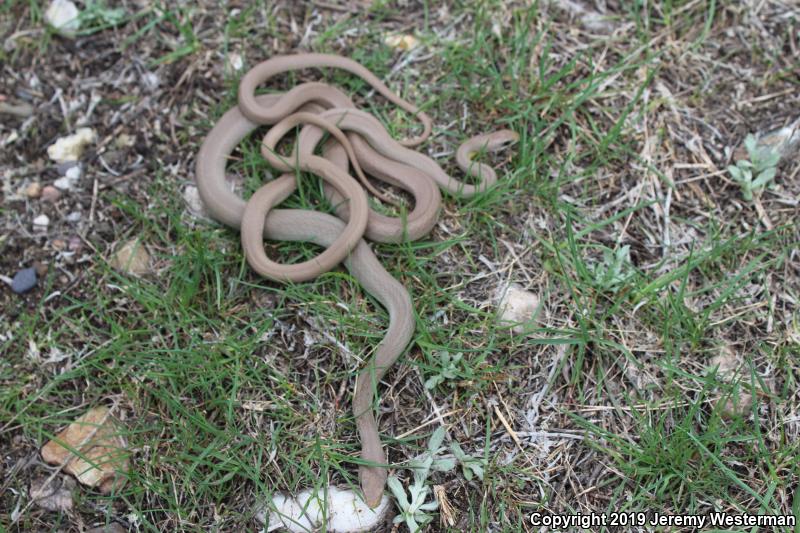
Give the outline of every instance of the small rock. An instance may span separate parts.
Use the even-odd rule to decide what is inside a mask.
[[[210,220],[210,216],[200,196],[198,188],[193,185],[189,185],[184,188],[183,197],[187,205],[188,211],[195,217],[207,220]]]
[[[144,245],[135,238],[122,245],[113,255],[109,261],[110,265],[115,269],[124,272],[136,275],[141,275],[147,273],[149,269],[150,257]]]
[[[11,290],[18,294],[22,294],[32,289],[37,283],[37,275],[35,267],[28,267],[17,272],[11,282]]]
[[[43,277],[47,274],[48,268],[47,264],[36,261],[33,266],[35,269],[39,278]]]
[[[157,89],[160,85],[160,79],[158,75],[152,72],[148,72],[142,75],[142,81],[146,89],[153,91]]]
[[[384,42],[387,46],[404,51],[409,51],[417,47],[420,43],[418,39],[411,35],[407,34],[403,35],[393,34],[385,36]]]
[[[55,187],[63,191],[70,191],[75,187],[77,183],[77,179],[69,176],[65,176],[55,180],[53,184]]]
[[[271,504],[274,511],[262,509],[256,513],[256,519],[268,526],[269,531],[282,527],[291,532],[302,532],[315,530],[325,524],[326,530],[335,533],[354,533],[374,531],[384,519],[390,506],[390,499],[385,494],[376,509],[371,509],[355,492],[334,487],[327,487],[327,505],[328,517],[324,516],[320,499],[325,497],[324,493],[316,493],[309,490],[302,491],[296,498],[278,494],[273,497]]]
[[[68,477],[55,477],[51,480],[49,476],[36,479],[31,483],[29,489],[29,497],[35,502],[37,506],[49,511],[59,512],[68,511],[73,508],[73,503],[72,492],[76,486],[74,480]]]
[[[53,0],[45,13],[45,20],[56,32],[65,37],[73,38],[80,27],[79,11],[75,4],[69,0]]]
[[[51,244],[54,249],[58,251],[62,251],[66,249],[67,245],[67,242],[62,239],[54,239]]]
[[[66,170],[64,176],[69,179],[77,181],[81,177],[82,173],[81,166],[78,164],[72,166]]]
[[[72,236],[69,240],[68,247],[69,251],[74,252],[78,252],[82,250],[83,246],[83,242],[80,237],[76,236]]]
[[[41,198],[43,201],[54,202],[60,198],[61,194],[59,190],[56,187],[48,185],[43,188],[42,191]]]
[[[73,211],[68,214],[65,218],[67,222],[73,223],[77,223],[81,220],[82,216],[81,212],[77,211]]]
[[[43,460],[50,464],[63,466],[64,471],[75,476],[81,483],[90,487],[98,487],[103,494],[107,494],[114,490],[118,490],[124,485],[126,478],[124,474],[129,470],[129,453],[127,449],[127,441],[122,434],[122,429],[106,407],[98,407],[90,410],[72,423],[44,446],[41,451]]]
[[[41,184],[37,182],[33,182],[25,188],[25,193],[28,198],[36,198],[40,197],[42,192],[42,188]]]
[[[506,289],[502,295],[499,306],[500,313],[499,318],[499,323],[507,325],[513,325],[512,331],[516,333],[523,333],[531,328],[531,323],[535,318],[540,305],[539,296],[526,290],[515,284],[510,284]]]
[[[244,62],[242,56],[235,52],[231,52],[227,57],[224,66],[224,73],[228,76],[233,76],[237,73],[242,70],[244,66]]]
[[[48,226],[50,221],[48,216],[44,214],[38,216],[33,219],[33,223],[34,229],[45,230]]]
[[[47,152],[49,157],[53,160],[59,163],[70,161],[77,161],[87,146],[96,140],[96,132],[89,127],[80,128],[73,134],[60,138],[52,145],[48,147]]]
[[[55,166],[57,171],[60,176],[65,176],[70,169],[74,167],[80,167],[80,163],[76,161],[64,161],[66,162],[57,163]]]

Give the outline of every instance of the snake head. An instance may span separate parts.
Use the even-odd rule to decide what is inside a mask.
[[[506,129],[507,130],[500,130],[488,135],[488,141],[486,145],[487,150],[494,151],[505,149],[518,142],[520,137],[518,133],[514,131]]]

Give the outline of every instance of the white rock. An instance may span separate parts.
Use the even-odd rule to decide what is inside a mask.
[[[77,211],[72,211],[74,212],[71,212],[65,217],[67,222],[74,223],[78,222],[81,220],[82,216],[81,212]]]
[[[242,56],[236,52],[232,52],[227,56],[225,63],[225,75],[231,76],[242,70],[244,66],[244,62]]]
[[[390,506],[390,499],[385,494],[378,507],[372,509],[353,491],[328,486],[326,507],[327,515],[326,520],[318,497],[310,490],[303,491],[295,498],[279,494],[273,497],[271,504],[272,511],[262,510],[255,515],[257,519],[268,526],[267,531],[272,531],[281,528],[293,532],[303,532],[314,531],[325,523],[327,531],[334,533],[355,533],[373,531],[383,520]]]
[[[45,13],[45,20],[56,32],[65,37],[74,37],[80,26],[79,11],[75,4],[69,0],[53,0]]]
[[[90,128],[79,128],[74,134],[60,138],[52,145],[47,150],[49,158],[59,163],[70,161],[77,161],[87,146],[96,140],[96,132]]]
[[[152,72],[146,72],[142,77],[142,81],[145,86],[148,90],[153,91],[159,87],[161,82],[159,76]]]
[[[352,533],[372,531],[377,527],[384,518],[390,506],[390,500],[385,494],[379,505],[374,509],[370,508],[363,499],[352,491],[339,489],[331,486],[328,490],[329,503],[328,508],[329,513],[328,528],[331,532],[342,533]]]
[[[523,333],[531,328],[531,322],[535,319],[540,303],[539,296],[535,294],[525,290],[516,284],[509,284],[501,294],[499,306],[499,323],[513,326],[512,330],[516,333]]]
[[[53,184],[56,188],[60,190],[67,191],[72,190],[76,186],[77,182],[77,178],[72,177],[68,176],[64,176],[55,180]]]
[[[66,170],[65,175],[68,178],[72,180],[77,180],[81,177],[82,173],[80,165],[74,165]]]
[[[279,528],[284,528],[288,531],[292,532],[303,533],[314,530],[315,524],[319,521],[317,516],[313,522],[306,516],[302,507],[295,498],[278,494],[272,498],[272,506],[276,510],[269,512],[268,519],[264,511],[257,513],[256,518],[268,527],[267,531],[273,531]]]
[[[187,185],[184,190],[182,195],[187,205],[188,212],[195,217],[207,220],[211,220],[210,216],[200,196],[198,188],[193,185]]]
[[[50,221],[48,216],[44,214],[35,217],[33,221],[33,226],[38,229],[46,229],[48,226]]]

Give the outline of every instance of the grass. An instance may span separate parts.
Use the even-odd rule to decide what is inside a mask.
[[[726,167],[709,121],[734,148],[745,128],[729,110],[734,83],[744,83],[750,96],[797,89],[799,81],[747,20],[748,8],[705,2],[626,3],[612,18],[617,31],[605,37],[582,30],[578,18],[535,3],[528,9],[499,2],[453,2],[446,17],[426,3],[412,25],[425,47],[405,69],[391,70],[402,57],[382,43],[385,33],[402,29],[403,11],[381,1],[362,15],[328,12],[306,42],[312,51],[347,53],[435,118],[435,136],[422,150],[446,154],[471,134],[506,126],[521,134],[512,156],[496,158],[503,171],[496,187],[468,201],[446,197],[442,222],[428,239],[397,245],[372,245],[386,268],[409,288],[417,314],[415,340],[379,389],[380,433],[394,465],[417,455],[439,423],[422,383],[441,371],[440,352],[464,354],[455,374],[428,392],[464,451],[488,460],[484,480],[465,481],[458,470],[433,476],[457,511],[456,525],[433,522],[432,531],[525,531],[529,512],[798,513],[798,403],[797,224],[775,195],[762,198],[772,222],[769,230],[752,204],[741,202],[737,187],[702,176]],[[358,444],[349,404],[353,377],[381,339],[388,320],[383,310],[343,268],[306,283],[281,285],[260,279],[246,266],[236,233],[190,217],[180,197],[194,154],[213,121],[235,102],[237,77],[214,70],[225,53],[242,52],[246,66],[297,45],[308,22],[292,11],[299,34],[291,34],[289,13],[256,2],[234,13],[156,5],[85,37],[91,49],[112,45],[175,84],[189,68],[195,69],[180,88],[152,96],[165,111],[136,123],[141,132],[158,121],[163,142],[155,143],[147,177],[125,190],[104,189],[97,204],[112,230],[86,234],[94,247],[85,263],[50,268],[39,290],[25,299],[7,297],[0,318],[0,442],[7,451],[0,524],[12,530],[77,530],[78,524],[123,522],[142,530],[252,530],[256,505],[274,494],[333,484],[357,486]],[[11,510],[26,503],[27,486],[41,468],[23,462],[66,424],[95,404],[114,405],[135,455],[126,488],[110,496],[78,489],[75,513],[56,514],[30,507],[12,524]],[[497,323],[494,293],[510,280],[541,294],[543,311],[522,336]],[[417,125],[349,75],[315,73],[345,89],[401,138]],[[113,270],[105,260],[115,243],[138,237],[154,255],[154,273],[136,278]],[[229,168],[249,196],[269,172],[252,137]],[[613,284],[598,283],[594,266],[626,244],[630,246],[629,274]],[[45,31],[2,56],[19,67],[34,49],[61,55],[64,41]],[[286,205],[331,210],[316,180],[303,175],[302,188]],[[311,244],[269,243],[269,254],[288,262],[308,259],[320,250]],[[709,368],[709,361],[727,346],[743,362],[735,378]],[[40,26],[44,8],[35,2],[3,6],[33,28]],[[796,162],[786,162],[776,178],[788,196],[796,192]],[[726,77],[743,56],[755,74],[752,82]],[[759,15],[770,28],[787,20],[773,5]],[[723,404],[748,394],[753,405],[730,415]],[[730,26],[752,37],[751,50],[725,36]],[[721,96],[694,89],[700,81],[720,87]],[[752,112],[773,116],[787,111],[777,106]],[[177,145],[165,133],[172,112]],[[701,151],[685,137],[698,130]],[[0,238],[0,252],[21,252]],[[178,153],[177,171],[164,161]],[[21,214],[3,208],[5,222]],[[439,161],[455,172],[448,154]],[[305,79],[291,74],[283,86]],[[730,50],[715,60],[717,47]]]

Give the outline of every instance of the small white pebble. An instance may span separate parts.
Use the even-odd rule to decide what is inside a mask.
[[[235,74],[243,69],[244,63],[242,56],[235,52],[229,54],[225,63],[225,73],[230,76]]]
[[[79,160],[86,147],[96,140],[96,134],[94,130],[90,128],[79,128],[74,134],[59,138],[55,143],[48,147],[47,152],[49,157],[58,163]]]
[[[64,176],[54,181],[53,185],[58,189],[64,191],[68,191],[73,189],[77,183],[77,179],[68,177],[69,176]]]
[[[53,0],[49,6],[45,13],[45,21],[59,34],[66,37],[73,38],[80,27],[79,10],[73,2],[69,0]]]
[[[71,180],[78,180],[82,174],[80,165],[75,165],[66,170],[65,176]]]
[[[81,212],[77,211],[73,211],[66,216],[66,220],[69,222],[73,223],[78,222],[81,220],[82,216]]]
[[[50,221],[48,216],[44,214],[34,217],[33,223],[34,227],[38,229],[46,229],[48,226]]]
[[[183,192],[183,197],[189,212],[194,217],[205,220],[212,220],[200,195],[198,188],[194,185],[187,185]]]
[[[510,284],[501,294],[500,302],[498,307],[500,311],[499,320],[501,324],[513,325],[512,330],[516,333],[523,333],[531,328],[531,323],[535,318],[540,304],[540,300],[538,295],[528,291],[515,284]]]
[[[153,91],[159,87],[161,81],[158,75],[151,72],[146,72],[142,77],[143,83],[148,90]]]

